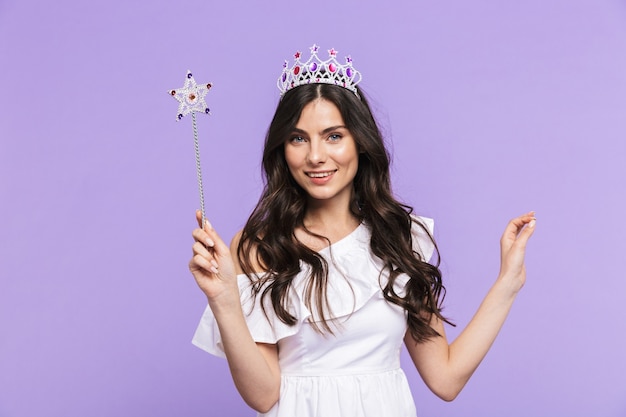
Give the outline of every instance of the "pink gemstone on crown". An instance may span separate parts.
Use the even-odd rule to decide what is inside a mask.
[[[337,70],[337,67],[332,63],[330,63],[328,67],[330,72],[334,72],[333,73]]]

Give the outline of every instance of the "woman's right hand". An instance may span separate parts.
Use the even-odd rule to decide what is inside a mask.
[[[201,211],[197,211],[196,216],[199,226],[192,233],[194,239],[193,250],[193,256],[189,263],[189,268],[198,285],[207,297],[210,303],[235,302],[240,303],[236,272],[232,256],[229,248],[223,241],[209,222],[205,220],[203,228]]]
[[[197,210],[196,215],[200,227],[193,231],[193,256],[189,263],[189,268],[201,290],[205,293],[219,329],[223,348],[229,364],[234,383],[246,403],[259,412],[265,413],[273,407],[279,399],[281,375],[276,344],[256,343],[252,337],[244,316],[240,299],[235,259],[230,250],[207,220],[202,226],[202,214]]]

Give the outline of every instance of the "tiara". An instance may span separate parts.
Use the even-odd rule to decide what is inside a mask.
[[[352,57],[346,56],[346,64],[342,65],[336,59],[337,51],[333,48],[328,51],[329,55],[328,59],[324,61],[319,58],[317,54],[320,47],[314,44],[310,49],[311,55],[306,62],[301,62],[301,52],[297,51],[294,55],[295,61],[290,69],[287,60],[283,65],[283,71],[277,82],[277,86],[281,92],[281,96],[291,89],[304,84],[319,83],[338,85],[351,91],[359,98],[356,86],[362,79],[360,72],[354,69],[352,65]]]

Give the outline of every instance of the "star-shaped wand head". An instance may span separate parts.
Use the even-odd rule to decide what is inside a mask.
[[[211,114],[205,100],[205,97],[212,85],[211,83],[201,84],[198,85],[195,81],[191,72],[187,70],[187,75],[185,80],[184,87],[168,91],[169,94],[176,99],[179,103],[176,120],[178,120],[192,112],[198,112],[207,114]]]

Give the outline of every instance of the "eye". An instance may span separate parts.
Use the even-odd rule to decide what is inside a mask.
[[[290,144],[291,143],[303,143],[307,140],[300,136],[294,136],[289,139]]]
[[[339,141],[342,137],[342,135],[337,133],[336,133],[329,135],[328,139],[331,141]]]

